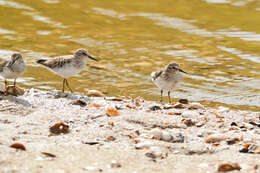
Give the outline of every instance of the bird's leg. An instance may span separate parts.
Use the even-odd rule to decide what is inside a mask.
[[[13,90],[15,95],[17,95],[16,92],[17,94],[16,85],[16,77],[14,80],[14,89]]]
[[[66,84],[69,89],[70,89],[71,93],[73,93],[72,89],[71,89],[67,80],[66,78]]]
[[[16,85],[16,77],[14,80],[14,88]]]
[[[64,89],[66,78],[65,80],[64,78],[63,83],[62,93],[64,93]]]
[[[162,104],[163,100],[162,98],[163,96],[163,90],[161,90],[161,97],[160,101]]]
[[[8,83],[6,79],[5,80],[5,90],[7,87]]]
[[[168,91],[168,95],[169,103],[171,103],[170,92],[171,91]]]

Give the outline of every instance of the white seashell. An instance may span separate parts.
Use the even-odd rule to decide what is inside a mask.
[[[168,142],[172,140],[173,137],[172,136],[169,132],[165,131],[162,132],[162,136],[161,140]]]
[[[188,108],[191,109],[205,109],[205,107],[199,103],[195,102],[192,103],[191,102]]]
[[[199,113],[194,111],[185,111],[180,115],[184,118],[194,118],[199,117]]]
[[[143,141],[145,142],[137,143],[135,146],[135,148],[138,149],[150,148],[153,144],[149,141]]]
[[[219,106],[218,109],[218,113],[221,113],[226,112],[230,109],[229,108],[221,106]]]
[[[162,138],[162,134],[163,134],[161,129],[157,128],[153,129],[148,133],[153,136],[151,137],[154,139],[160,140]]]
[[[154,159],[162,156],[162,152],[160,148],[158,147],[152,147],[149,149],[151,150],[146,153],[145,152],[145,156],[149,157]]]

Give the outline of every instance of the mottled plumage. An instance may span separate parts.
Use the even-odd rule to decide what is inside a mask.
[[[187,73],[183,71],[177,63],[171,63],[163,70],[158,71],[156,72],[152,72],[151,74],[152,80],[155,84],[161,91],[161,101],[162,103],[162,98],[163,92],[164,90],[168,91],[169,102],[171,102],[170,99],[170,93],[171,91],[176,89],[179,85],[182,80],[182,76],[181,72],[183,73]]]
[[[55,57],[52,59],[47,60],[45,59],[41,59],[36,61],[37,63],[42,65],[55,73],[63,78],[64,78],[63,83],[63,87],[62,92],[64,92],[64,85],[65,83],[72,93],[71,87],[70,89],[67,79],[68,78],[79,73],[85,68],[86,64],[86,58],[88,58],[98,61],[96,58],[94,58],[88,54],[88,52],[84,49],[80,49],[76,51],[74,55],[69,55],[65,56]]]
[[[13,53],[10,60],[6,60],[0,63],[0,74],[5,80],[5,87],[7,87],[7,80],[5,79],[14,79],[14,87],[16,84],[16,78],[20,76],[24,73],[26,69],[26,65],[23,59],[21,54],[19,53]]]

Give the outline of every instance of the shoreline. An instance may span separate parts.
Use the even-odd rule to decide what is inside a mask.
[[[260,167],[260,112],[238,111],[223,107],[218,109],[208,108],[196,102],[169,104],[162,104],[152,101],[147,101],[140,97],[134,99],[125,97],[90,97],[82,95],[69,94],[65,97],[61,97],[60,91],[56,93],[34,89],[25,90],[25,95],[16,97],[12,96],[1,96],[0,105],[0,165],[0,172],[55,172],[59,173],[76,172],[173,172],[216,172],[222,163],[238,163],[241,172],[253,172]],[[26,150],[12,149],[10,145],[17,142],[23,144]],[[63,122],[64,126],[59,126],[53,131],[49,129],[58,124]]]

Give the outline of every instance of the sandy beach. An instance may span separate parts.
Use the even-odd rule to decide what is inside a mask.
[[[22,173],[33,172],[42,173],[99,172],[127,172],[132,173],[167,172],[218,172],[220,166],[225,163],[233,165],[236,172],[259,172],[260,158],[260,112],[234,111],[224,107],[217,109],[207,108],[198,103],[188,103],[184,98],[181,103],[163,104],[144,100],[140,97],[136,98],[120,97],[90,97],[81,95],[67,94],[63,95],[58,92],[51,92],[32,89],[25,91],[23,96],[1,96],[0,107],[0,173]]]

